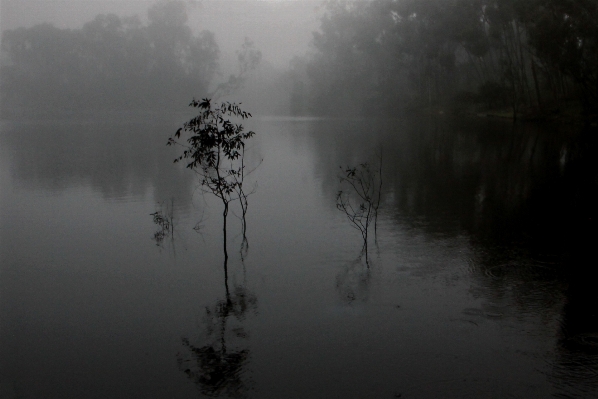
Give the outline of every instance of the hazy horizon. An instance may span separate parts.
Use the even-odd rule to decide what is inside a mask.
[[[206,0],[202,1],[187,1],[188,7],[189,26],[197,33],[203,30],[212,31],[220,48],[222,65],[225,69],[247,36],[262,53],[263,61],[281,68],[286,68],[290,60],[297,55],[303,55],[308,50],[313,31],[318,30],[323,9],[321,1],[307,0],[288,0],[284,1],[262,0],[227,0],[223,1]],[[72,29],[79,28],[99,14],[115,14],[121,17],[137,15],[143,21],[147,19],[147,9],[158,1],[152,0],[102,0],[92,1],[70,0],[0,0],[0,31],[22,27],[29,27],[44,23],[49,23],[61,29]]]
[[[453,0],[0,0],[0,327],[0,398],[235,398],[239,399],[320,398],[598,398],[598,295],[590,267],[598,237],[598,1]]]

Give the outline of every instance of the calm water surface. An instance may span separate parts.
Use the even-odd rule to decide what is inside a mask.
[[[247,144],[247,164],[259,167],[247,177],[256,190],[249,198],[247,253],[241,252],[239,209],[229,218],[228,294],[224,279],[221,228],[221,204],[201,192],[192,172],[171,163],[178,152],[164,143],[178,125],[169,121],[120,122],[110,121],[2,122],[0,134],[0,398],[183,398],[206,397],[301,398],[531,398],[598,397],[598,347],[597,296],[590,276],[595,263],[596,132],[510,125],[494,121],[391,121],[288,119],[254,119],[247,125],[259,134]],[[382,150],[383,195],[376,243],[371,242],[369,268],[360,256],[360,235],[335,206],[339,167],[374,161]],[[158,210],[173,217],[174,231],[162,236],[151,215]]]

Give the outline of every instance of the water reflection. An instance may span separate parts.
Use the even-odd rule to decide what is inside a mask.
[[[548,236],[546,228],[552,233],[557,232],[572,221],[578,223],[591,217],[595,210],[596,162],[591,155],[596,142],[590,133],[580,135],[566,131],[535,126],[516,126],[499,122],[461,121],[433,119],[426,121],[334,121],[312,125],[313,149],[318,155],[317,160],[322,179],[322,187],[331,197],[334,193],[336,172],[339,165],[355,164],[376,154],[376,148],[384,147],[384,181],[383,200],[401,222],[407,222],[432,234],[438,233],[447,236],[469,233],[477,237],[506,242],[524,237],[522,233]],[[553,241],[561,239],[565,234],[560,233]]]
[[[151,214],[153,221],[157,228],[153,235],[153,239],[156,243],[157,246],[163,248],[164,239],[169,236],[170,236],[174,252],[174,199],[171,199],[170,203],[162,202],[157,204],[157,210]]]
[[[588,259],[595,259],[592,249],[597,243],[595,221],[598,198],[598,169],[595,154],[597,149],[595,132],[564,128],[503,124],[499,122],[435,120],[424,122],[384,121],[373,124],[369,121],[337,121],[315,125],[312,134],[323,190],[332,203],[335,173],[339,165],[354,162],[382,145],[385,153],[381,212],[408,234],[424,234],[431,239],[467,236],[473,255],[469,268],[472,278],[471,295],[482,300],[481,307],[463,309],[463,319],[476,325],[484,319],[501,320],[508,325],[536,320],[528,333],[548,337],[556,335],[554,368],[549,377],[560,393],[596,394],[598,376],[598,294],[591,284]],[[343,297],[354,298],[367,281],[348,268],[338,279],[337,286]]]
[[[250,351],[247,347],[247,340],[249,333],[243,325],[244,320],[248,315],[257,313],[257,296],[246,288],[247,280],[247,272],[244,261],[248,248],[244,231],[241,247],[242,283],[233,283],[232,293],[229,287],[229,269],[228,258],[225,258],[223,264],[225,297],[206,307],[203,319],[203,331],[195,342],[186,337],[181,339],[184,350],[177,354],[177,361],[180,369],[196,384],[203,395],[214,397],[246,397],[252,386],[252,380],[246,376],[246,369],[250,359]]]
[[[336,276],[336,287],[341,301],[349,305],[356,303],[367,303],[370,295],[370,285],[372,276],[372,272],[368,264],[364,266],[361,257],[346,265]]]
[[[175,197],[179,207],[188,207],[195,189],[194,177],[182,168],[173,167],[172,162],[176,154],[172,149],[165,146],[167,134],[177,126],[167,121],[156,120],[137,122],[107,118],[107,120],[81,121],[3,122],[0,137],[0,143],[11,158],[13,177],[18,185],[25,187],[42,188],[52,191],[63,191],[73,187],[90,187],[107,199],[142,198],[149,192],[159,202]]]
[[[245,341],[248,337],[248,333],[242,323],[248,313],[255,313],[257,309],[257,298],[242,285],[236,285],[230,294],[227,286],[225,298],[206,308],[203,322],[205,329],[203,336],[196,345],[187,338],[182,339],[184,350],[177,355],[179,367],[198,387],[201,393],[207,396],[218,397],[224,395],[231,397],[245,397],[251,388],[252,384],[245,372],[250,356],[250,352]]]
[[[77,369],[128,385],[132,396],[143,385],[151,397],[156,386],[188,398],[197,388],[207,396],[249,396],[254,383],[262,397],[301,391],[304,397],[326,395],[391,397],[394,389],[410,397],[467,397],[489,397],[507,385],[526,397],[598,397],[597,294],[593,282],[597,161],[596,132],[574,133],[554,129],[477,121],[429,120],[423,121],[298,121],[276,123],[253,150],[269,149],[257,174],[261,184],[249,213],[252,271],[262,279],[255,293],[235,281],[236,263],[231,261],[231,278],[222,280],[222,264],[212,268],[219,256],[219,218],[201,217],[197,236],[180,210],[188,206],[196,185],[193,174],[174,166],[163,136],[173,128],[142,125],[38,124],[4,125],[0,136],[2,159],[11,168],[1,176],[18,188],[5,191],[2,250],[9,267],[3,266],[3,305],[9,321],[2,325],[4,348],[18,348],[4,357],[4,364],[17,364],[24,388],[37,386],[58,392],[61,373],[72,375],[89,392],[102,389],[75,376]],[[384,149],[383,182],[378,237],[379,255],[369,270],[361,260],[352,261],[360,241],[335,208],[339,165],[354,165],[376,156],[381,145]],[[157,250],[149,238],[155,231],[164,232],[161,246],[168,247],[169,232],[147,216],[163,201],[162,215],[172,197],[179,250],[176,261]],[[136,376],[129,377],[148,347],[137,343],[152,340],[153,361]],[[23,361],[34,356],[54,360],[63,367],[56,378],[44,377],[53,366]],[[77,362],[81,348],[92,348],[100,362]],[[197,304],[206,304],[200,328],[190,325]],[[263,319],[252,325],[249,315],[257,313],[257,296]],[[95,197],[72,189],[80,186],[91,187]],[[75,203],[87,205],[78,213],[73,211]],[[148,369],[155,373],[156,379],[147,379]],[[65,196],[46,195],[59,189]],[[194,238],[181,237],[186,228]],[[177,351],[178,368],[171,363]],[[112,373],[114,363],[124,365]]]
[[[568,271],[566,280],[568,285],[565,291],[565,304],[562,310],[561,323],[558,333],[558,342],[557,359],[552,374],[552,381],[564,397],[569,394],[578,397],[594,397],[598,395],[598,295],[593,278],[583,269],[593,269],[593,246],[588,246],[583,251],[579,250],[572,256],[571,264],[577,266]]]

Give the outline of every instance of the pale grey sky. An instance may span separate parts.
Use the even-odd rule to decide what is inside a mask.
[[[198,31],[206,29],[214,32],[219,45],[225,58],[239,48],[245,37],[251,38],[262,52],[264,59],[277,66],[286,67],[293,55],[301,55],[306,52],[314,30],[318,29],[322,11],[322,0],[202,0],[198,6],[189,8],[189,25]],[[2,30],[15,28],[21,26],[29,27],[39,23],[48,22],[60,28],[77,28],[101,13],[112,13],[122,16],[138,15],[145,19],[147,10],[155,1],[151,0],[0,0],[0,26]]]

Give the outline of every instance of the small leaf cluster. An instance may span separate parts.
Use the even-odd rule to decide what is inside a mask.
[[[208,187],[213,193],[223,200],[230,197],[241,182],[240,178],[243,172],[243,164],[235,166],[234,161],[242,157],[245,141],[255,135],[253,131],[245,132],[242,125],[231,122],[231,118],[247,119],[252,115],[242,110],[238,104],[229,102],[223,102],[215,106],[207,98],[200,101],[193,99],[189,106],[199,109],[199,114],[187,122],[169,139],[167,145],[182,145],[185,149],[182,154],[174,162],[187,161],[186,167],[195,171],[200,175],[201,184]],[[180,142],[181,136],[189,135],[184,142]]]

